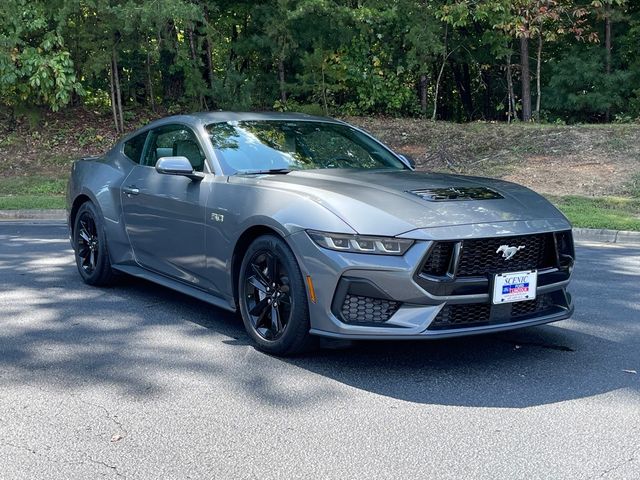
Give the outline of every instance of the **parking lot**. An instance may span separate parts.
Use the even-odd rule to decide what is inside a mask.
[[[0,232],[0,478],[331,478],[640,478],[640,248],[579,243],[577,265],[571,290],[577,307],[572,320],[515,332],[446,341],[362,343],[344,349],[323,349],[299,358],[283,359],[266,356],[250,346],[240,321],[234,315],[148,282],[125,278],[114,288],[98,289],[84,285],[77,274],[64,225],[3,223]]]

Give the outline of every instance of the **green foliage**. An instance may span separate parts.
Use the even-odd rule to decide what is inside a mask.
[[[63,195],[26,195],[4,196],[0,196],[0,210],[46,209],[63,209],[66,207],[65,198]]]
[[[0,31],[0,102],[9,107],[15,107],[21,104],[49,106],[54,111],[69,103],[72,93],[82,94],[82,88],[76,77],[70,52],[66,49],[64,39],[59,30],[56,17],[42,4],[34,4],[25,0],[5,0],[0,7],[0,17],[3,23]]]
[[[568,217],[575,227],[640,231],[640,199],[634,199],[619,197],[592,197],[566,196],[551,198],[552,202]]]
[[[201,0],[5,0],[0,3],[0,89],[1,121],[43,108],[56,110],[78,102],[109,114],[120,92],[124,122],[137,121],[126,118],[128,109],[141,107],[173,113],[209,109],[279,109],[306,108],[319,114],[418,115],[437,108],[438,118],[450,120],[503,120],[508,109],[507,67],[509,63],[517,111],[521,95],[519,37],[530,38],[530,56],[535,59],[538,37],[545,43],[541,57],[542,111],[548,121],[633,121],[640,117],[640,58],[637,54],[637,40],[640,36],[640,8],[632,1],[471,0],[366,0],[274,0],[205,2]],[[607,60],[602,36],[607,15],[612,21],[611,73],[606,73]]]
[[[37,176],[31,176],[27,177],[5,178],[0,180],[0,196],[15,195],[65,195],[66,189],[67,179],[53,179]]]
[[[603,71],[604,53],[599,46],[592,46],[586,49],[575,46],[554,61],[550,62],[550,71],[549,82],[545,89],[546,107],[566,119],[573,121],[586,120],[597,120],[608,108],[618,113],[629,107],[628,100],[632,95],[632,87],[631,80],[635,72],[627,70],[617,70],[608,75]],[[576,76],[576,70],[581,73]]]

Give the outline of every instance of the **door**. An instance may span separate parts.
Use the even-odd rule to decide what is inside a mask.
[[[204,172],[205,168],[205,157],[195,134],[185,125],[170,125],[156,128],[150,132],[140,164],[133,169],[123,183],[121,194],[124,221],[136,260],[143,267],[188,283],[208,289],[208,284],[204,279],[205,269],[205,207],[211,184],[212,174],[206,174],[202,181],[194,181],[184,176],[161,174],[155,170],[156,159],[167,156],[186,156],[196,171]]]

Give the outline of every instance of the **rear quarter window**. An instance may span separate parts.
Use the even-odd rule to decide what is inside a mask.
[[[141,158],[143,151],[148,131],[132,138],[124,143],[124,154],[131,160],[136,163],[140,163]]]

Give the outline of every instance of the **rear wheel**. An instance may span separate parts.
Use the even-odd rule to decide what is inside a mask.
[[[73,235],[76,264],[81,277],[86,284],[97,286],[106,286],[113,282],[114,274],[111,265],[106,242],[106,237],[104,232],[102,216],[97,211],[96,207],[90,202],[86,202],[79,209],[75,218]]]
[[[295,257],[285,242],[275,235],[265,235],[258,238],[249,246],[242,262],[239,278],[239,303],[242,319],[248,333],[260,350],[277,355],[292,355],[309,349],[312,345],[312,338],[309,334],[310,325],[307,298],[302,276]]]

